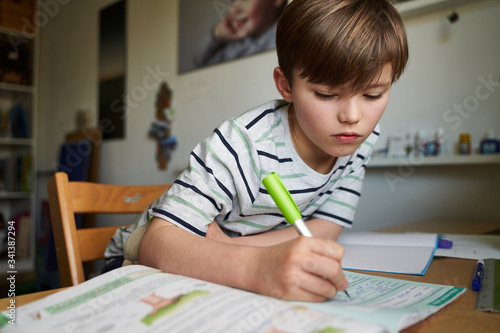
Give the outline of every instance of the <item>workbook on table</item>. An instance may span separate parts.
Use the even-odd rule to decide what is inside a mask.
[[[339,235],[338,242],[343,245],[345,252],[342,262],[343,269],[351,269],[406,274],[424,275],[429,266],[437,247],[438,235],[426,233],[389,233],[367,232],[352,232]]]
[[[415,323],[436,312],[452,302],[464,292],[464,288],[376,277],[347,271],[350,299],[343,293],[339,293],[334,299],[320,303],[297,302],[285,301],[241,290],[178,275],[170,274],[141,265],[133,265],[120,268],[34,302],[0,314],[0,331],[7,333],[12,332],[233,332],[385,332],[396,332]]]

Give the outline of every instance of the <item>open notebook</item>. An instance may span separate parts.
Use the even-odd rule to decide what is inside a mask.
[[[174,274],[170,274],[140,265],[129,265],[109,272],[75,286],[29,304],[0,313],[0,330],[5,333],[26,332],[170,332],[254,332],[258,333],[281,332],[297,333],[310,332],[332,332],[395,333],[420,321],[443,308],[465,293],[465,289],[460,287],[423,283],[372,276],[353,272],[346,272],[351,298],[340,292],[333,300],[319,303],[291,302]]]
[[[424,275],[429,266],[437,247],[438,235],[425,233],[389,233],[367,232],[355,232],[342,234],[337,241],[345,247],[345,254],[342,260],[342,268],[347,269],[387,272],[392,273]]]

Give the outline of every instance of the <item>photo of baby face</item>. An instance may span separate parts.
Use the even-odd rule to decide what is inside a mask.
[[[280,1],[274,0],[235,0],[231,2],[231,7],[226,17],[221,22],[222,28],[225,28],[228,36],[232,36],[234,38],[257,37],[262,33],[276,21],[282,9],[282,4],[284,0]]]
[[[216,0],[212,1],[198,0],[184,0],[180,2],[179,49],[179,73],[184,72],[241,58],[266,51],[275,49],[275,35],[277,21],[287,4],[287,0]]]

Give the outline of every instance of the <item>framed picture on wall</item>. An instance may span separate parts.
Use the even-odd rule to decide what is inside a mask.
[[[178,72],[182,73],[207,66],[214,65],[270,50],[275,49],[275,35],[277,19],[287,4],[287,0],[215,0],[211,1],[201,0],[181,0],[180,5],[179,32],[179,57]]]
[[[99,124],[102,129],[103,135],[103,139],[116,139],[125,137],[125,108],[123,97],[125,94],[126,42],[126,0],[121,0],[101,10],[100,14],[99,41],[99,81],[98,85],[99,99]]]

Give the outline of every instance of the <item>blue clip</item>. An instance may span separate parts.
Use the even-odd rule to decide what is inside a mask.
[[[438,238],[438,248],[443,249],[451,249],[453,245],[453,242],[451,240],[441,239],[443,238]]]

